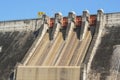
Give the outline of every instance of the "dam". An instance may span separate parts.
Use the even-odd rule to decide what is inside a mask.
[[[120,78],[120,62],[119,58],[120,52],[119,53],[120,33],[120,13],[105,13],[102,9],[97,11],[97,14],[90,14],[88,10],[84,11],[82,15],[76,15],[75,12],[69,12],[67,17],[63,17],[61,13],[56,13],[54,17],[55,18],[51,18],[46,15],[43,15],[42,18],[34,19],[19,20],[7,21],[1,21],[0,24],[0,80],[4,80],[8,79],[13,80],[119,80]]]

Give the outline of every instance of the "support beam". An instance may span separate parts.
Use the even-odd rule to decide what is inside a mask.
[[[55,16],[55,22],[53,27],[52,36],[51,35],[52,39],[52,40],[56,38],[58,34],[59,30],[60,31],[62,23],[62,14],[60,13],[56,13]]]
[[[96,27],[95,34],[98,34],[104,26],[105,22],[104,17],[104,11],[101,9],[97,11],[97,23]]]
[[[66,34],[65,38],[68,40],[69,37],[68,37],[72,32],[75,27],[75,22],[76,16],[75,12],[69,12],[68,19],[68,24],[66,32]]]
[[[82,19],[82,23],[80,35],[80,40],[83,40],[85,36],[88,29],[89,25],[90,16],[88,11],[86,10],[87,11],[83,11]]]

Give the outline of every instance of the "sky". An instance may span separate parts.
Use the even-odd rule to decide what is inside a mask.
[[[62,16],[67,16],[68,14],[68,12],[72,11],[76,12],[77,15],[82,15],[82,11],[85,10],[89,10],[90,14],[96,14],[98,9],[103,9],[105,13],[120,12],[120,0],[0,0],[0,21],[12,20],[27,19],[31,19],[38,18],[37,13],[40,12],[45,12],[48,16],[53,17],[55,13],[60,12],[64,15]]]

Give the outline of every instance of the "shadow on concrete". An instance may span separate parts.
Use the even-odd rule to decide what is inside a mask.
[[[73,30],[76,32],[77,39],[81,39],[80,38],[81,27],[77,27]]]
[[[48,31],[47,31],[49,34],[49,40],[53,40],[52,34],[53,28],[54,27],[50,27]]]
[[[62,27],[64,28],[60,29],[60,32],[62,32],[62,35],[64,41],[66,37],[66,33],[67,27]]]

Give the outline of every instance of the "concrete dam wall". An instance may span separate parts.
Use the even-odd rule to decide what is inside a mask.
[[[21,62],[21,61],[33,43],[36,39],[36,38],[39,33],[39,29],[38,31],[37,26],[41,27],[39,26],[41,25],[37,25],[37,22],[40,22],[40,20],[24,20],[22,21],[12,21],[4,22],[0,22],[0,45],[1,49],[0,54],[0,80],[7,80],[10,74],[14,69],[15,65],[20,62]]]
[[[119,80],[120,78],[120,63],[118,58],[120,53],[117,51],[116,53],[114,50],[115,46],[119,45],[120,43],[120,21],[119,23],[120,19],[120,13],[113,13],[109,14],[106,14],[105,17],[105,21],[104,25],[105,25],[102,30],[101,35],[99,39],[100,42],[99,43],[97,47],[95,52],[94,53],[95,55],[92,61],[91,65],[91,69],[90,73],[91,73],[89,76],[90,79],[88,80]],[[114,54],[118,54],[116,56],[116,58]],[[116,64],[118,65],[115,65]]]
[[[103,10],[98,10],[97,14],[91,15],[90,15],[89,11],[85,10],[87,11],[83,11],[83,14],[79,16],[76,15],[75,12],[70,12],[67,17],[63,17],[61,13],[56,13],[54,18],[50,18],[46,15],[43,15],[42,18],[38,19],[24,20],[12,21],[0,22],[0,75],[1,80],[5,80],[9,78],[11,80],[115,80],[113,79],[119,80],[120,78],[120,70],[119,47],[120,39],[119,41],[120,35],[120,13],[104,13]]]

